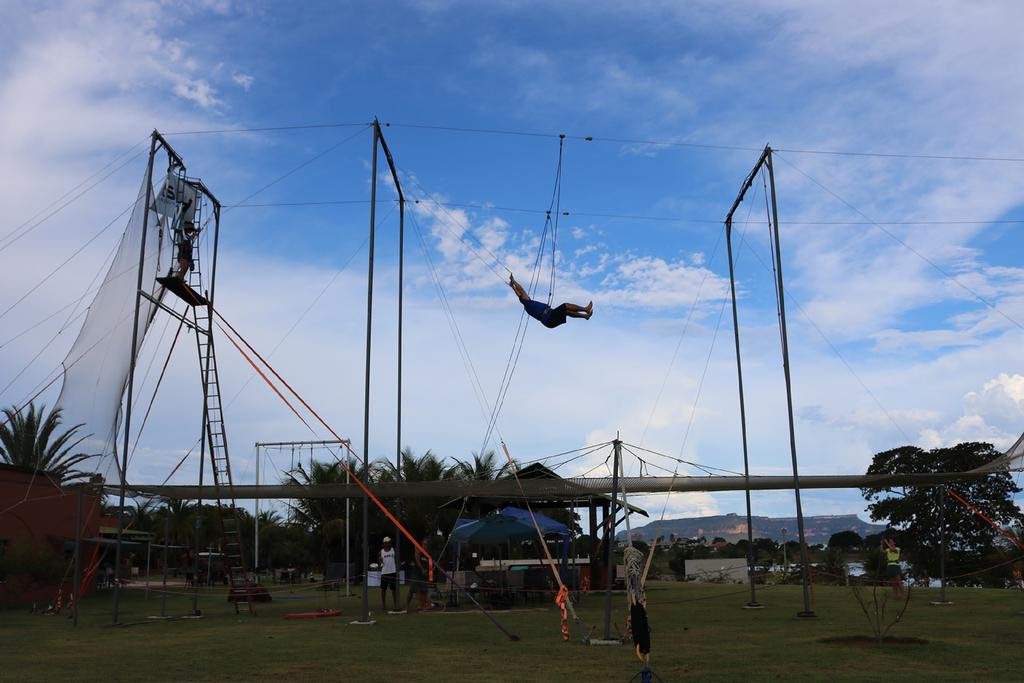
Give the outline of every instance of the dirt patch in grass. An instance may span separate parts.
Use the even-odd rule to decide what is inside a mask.
[[[863,635],[855,635],[853,636],[836,636],[820,639],[820,642],[837,645],[856,647],[899,646],[914,645],[924,645],[930,642],[924,639],[911,637],[899,637],[889,636],[884,638],[881,645],[875,637]]]

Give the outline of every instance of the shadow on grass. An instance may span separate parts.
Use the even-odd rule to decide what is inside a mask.
[[[929,640],[911,637],[904,637],[886,636],[880,642],[875,636],[857,635],[853,636],[836,636],[819,639],[819,642],[836,645],[840,645],[854,647],[873,647],[909,645],[924,645],[929,643]]]

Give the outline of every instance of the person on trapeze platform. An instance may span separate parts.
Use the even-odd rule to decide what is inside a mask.
[[[194,264],[193,257],[193,241],[198,233],[198,231],[192,222],[185,222],[182,230],[179,234],[177,259],[178,263],[178,270],[174,273],[174,277],[184,280],[185,275],[191,270]]]
[[[553,328],[565,324],[567,317],[589,319],[592,315],[593,301],[589,302],[587,306],[583,306],[566,302],[556,307],[552,308],[545,304],[531,299],[525,289],[510,274],[509,285],[517,295],[527,314],[539,321],[546,327]]]

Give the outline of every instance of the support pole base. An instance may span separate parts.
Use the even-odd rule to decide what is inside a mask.
[[[376,620],[372,620],[364,621],[357,620],[349,622],[350,626],[351,625],[371,626],[376,624]]]
[[[816,612],[812,611],[802,611],[797,613],[797,617],[807,619],[813,618],[817,618]]]
[[[744,605],[742,609],[749,609],[753,610],[760,609],[764,609],[764,605],[761,604],[755,601],[751,601]]]
[[[954,602],[950,601],[931,601],[929,604],[933,606],[951,606],[955,604]]]
[[[602,646],[623,645],[622,641],[617,639],[592,639],[587,642],[591,645]]]

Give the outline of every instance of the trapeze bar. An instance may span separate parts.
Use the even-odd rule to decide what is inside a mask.
[[[351,444],[350,440],[345,439],[343,440],[329,440],[307,441],[293,441],[271,442],[257,442],[253,445],[257,447],[297,446],[322,445],[336,445]]]

